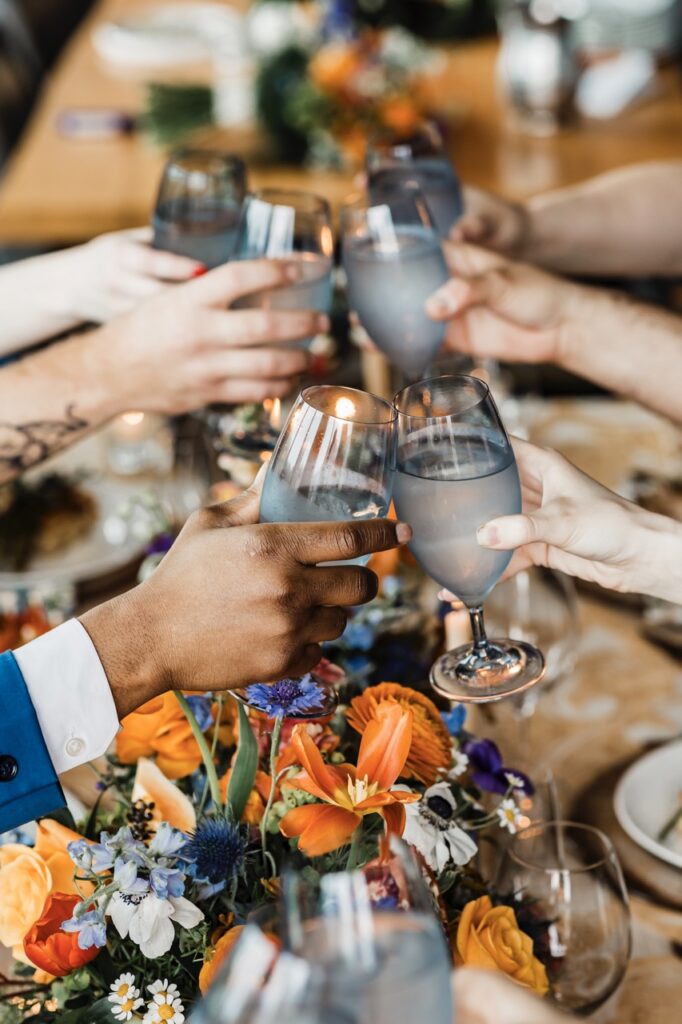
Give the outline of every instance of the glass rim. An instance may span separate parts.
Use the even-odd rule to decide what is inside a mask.
[[[487,383],[480,378],[470,374],[444,374],[436,377],[427,378],[407,385],[394,394],[392,402],[398,416],[414,420],[436,420],[459,416],[476,408],[491,397],[491,392]],[[446,413],[439,415],[426,416],[416,415],[401,411],[397,404],[401,396],[410,389],[448,380],[459,380],[473,383],[474,387],[484,389],[477,401],[456,413]]]
[[[245,174],[246,172],[246,163],[239,155],[208,147],[206,148],[195,146],[180,146],[171,151],[166,162],[166,168],[179,163],[184,159],[191,157],[205,157],[220,161],[233,168],[237,168]]]
[[[566,819],[555,819],[547,821],[539,821],[533,822],[516,833],[507,848],[507,852],[511,859],[518,865],[543,874],[554,874],[558,872],[574,875],[588,872],[612,862],[616,855],[615,848],[607,835],[601,830],[595,826]],[[517,842],[525,836],[529,838],[532,833],[546,832],[549,828],[557,826],[569,830],[575,830],[592,835],[598,839],[604,848],[604,853],[600,856],[586,864],[578,867],[562,867],[558,864],[552,868],[535,862],[523,856],[517,852]]]
[[[308,205],[307,209],[300,211],[307,213],[322,213],[331,218],[331,207],[329,201],[319,194],[300,189],[288,189],[269,186],[250,190],[245,199],[245,204],[254,199],[258,199],[271,205],[294,205],[285,203],[273,203],[268,199],[268,195],[278,195],[284,197],[290,197],[294,200],[305,200]]]
[[[339,421],[369,426],[384,426],[395,422],[397,415],[395,408],[390,402],[370,392],[366,392],[361,389],[340,385],[309,385],[300,392],[299,398],[320,414]],[[347,417],[329,412],[312,400],[312,393],[327,389],[342,392],[350,397],[354,395],[360,396],[364,399],[370,398],[381,408],[385,407],[388,414],[384,419],[363,419]]]

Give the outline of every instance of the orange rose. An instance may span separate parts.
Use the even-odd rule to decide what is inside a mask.
[[[48,898],[41,915],[25,936],[23,945],[24,951],[30,962],[40,969],[56,977],[61,977],[68,974],[92,960],[99,954],[100,949],[94,946],[84,950],[78,946],[78,932],[62,932],[61,925],[72,916],[75,907],[80,901],[79,896],[59,893],[55,893]]]
[[[52,890],[52,878],[49,868],[41,856],[33,849],[20,844],[8,844],[0,847],[0,944],[12,948],[15,958],[23,960],[23,940],[28,930],[39,917]]]
[[[519,984],[543,995],[548,991],[549,985],[544,965],[534,956],[532,940],[518,926],[514,910],[507,906],[493,907],[490,897],[486,895],[470,902],[463,909],[457,929],[455,943],[455,963],[459,966],[465,965],[502,972]]]
[[[187,720],[173,692],[169,692],[154,699],[123,719],[116,741],[117,756],[125,764],[134,764],[142,757],[156,756],[156,763],[169,779],[178,779],[190,774],[198,768],[202,760],[200,751]]]

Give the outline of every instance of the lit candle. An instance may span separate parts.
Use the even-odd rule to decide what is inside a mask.
[[[335,407],[335,415],[342,419],[352,419],[356,411],[354,402],[348,397],[344,396],[336,400]]]
[[[165,428],[165,419],[157,415],[132,410],[118,416],[110,425],[108,450],[109,464],[114,472],[123,475],[135,475],[144,471],[169,472],[172,466],[173,458],[172,437],[169,430]]]

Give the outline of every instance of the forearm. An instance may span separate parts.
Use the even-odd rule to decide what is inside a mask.
[[[603,276],[679,276],[682,272],[682,233],[679,226],[682,219],[682,161],[662,163],[651,163],[623,169],[603,175],[576,186],[536,197],[525,204],[526,219],[522,238],[514,255],[528,262],[559,272]]]
[[[682,318],[608,291],[576,286],[573,299],[561,326],[555,362],[565,369],[612,391],[633,399],[677,422],[682,423],[682,399],[679,391],[682,378]]]
[[[639,510],[638,514],[639,524],[637,552],[636,587],[637,592],[677,603],[682,605],[682,525],[669,517]]]
[[[117,385],[115,359],[109,350],[109,328],[101,328],[92,332],[74,337],[0,370],[0,484],[16,476],[81,438],[88,431],[100,425],[126,408],[124,395]]]
[[[23,349],[44,339],[55,336],[81,323],[83,319],[78,312],[76,298],[79,271],[78,262],[81,247],[10,263],[0,269],[0,308],[3,314],[0,329],[0,355]]]

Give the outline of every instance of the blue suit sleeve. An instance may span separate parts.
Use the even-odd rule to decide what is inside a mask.
[[[65,804],[64,796],[47,749],[24,679],[12,652],[0,654],[0,833],[18,827],[28,821],[46,814]]]

